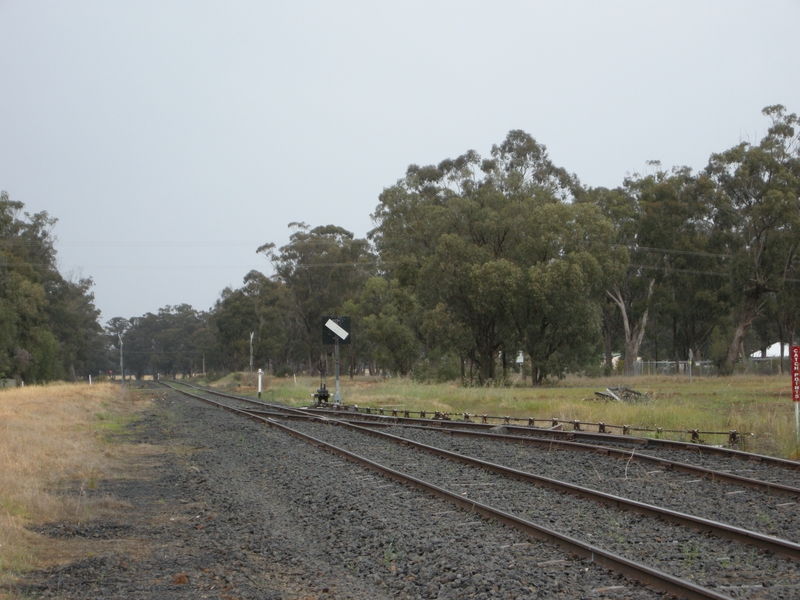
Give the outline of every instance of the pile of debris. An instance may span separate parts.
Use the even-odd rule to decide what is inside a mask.
[[[611,400],[619,402],[626,402],[633,403],[650,400],[648,394],[637,391],[628,386],[619,386],[617,387],[609,387],[603,392],[599,391],[593,392],[597,397],[607,400]]]

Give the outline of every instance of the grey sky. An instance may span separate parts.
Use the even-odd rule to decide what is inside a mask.
[[[591,186],[619,186],[627,173],[646,170],[646,160],[657,159],[665,166],[704,167],[710,154],[764,134],[767,123],[759,111],[776,102],[800,113],[800,2],[679,2],[467,2],[405,1],[343,2],[49,2],[0,0],[0,186],[32,212],[46,210],[60,220],[55,231],[62,272],[91,276],[102,319],[137,316],[183,302],[208,310],[226,285],[238,286],[253,267],[269,273],[268,262],[254,250],[264,242],[287,243],[289,221],[340,225],[363,237],[369,229],[380,191],[402,177],[409,163],[431,164],[473,148],[484,156],[512,129],[523,129],[547,146],[552,159]]]

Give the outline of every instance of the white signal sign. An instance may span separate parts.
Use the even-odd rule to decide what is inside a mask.
[[[344,340],[348,337],[349,333],[330,318],[325,324],[325,326],[338,336],[340,339]]]

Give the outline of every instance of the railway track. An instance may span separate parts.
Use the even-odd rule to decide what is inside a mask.
[[[426,427],[400,423],[391,418],[374,420],[392,428],[392,435],[340,419],[272,404],[195,388],[185,394],[279,429],[387,476],[445,499],[457,505],[516,528],[660,590],[691,598],[760,597],[766,584],[794,595],[800,549],[792,502],[778,502],[773,481],[757,487],[754,479],[724,483],[706,471],[705,479],[686,481],[688,475],[664,469],[663,458],[657,471],[628,477],[631,462],[639,459],[635,451],[625,450],[627,459],[611,461],[611,452],[586,454],[605,491],[535,473],[521,467],[544,464],[543,456],[560,455],[562,473],[564,453],[553,449],[565,445],[561,441],[548,448],[530,444],[516,436],[492,434],[457,437]],[[680,487],[700,503],[714,505],[714,510],[730,513],[733,518],[725,522],[654,505],[609,492],[620,481],[619,470],[625,468],[624,488],[658,488],[661,496]],[[774,537],[772,519],[781,525],[782,538]],[[796,495],[800,490],[785,486],[780,495]],[[645,475],[667,478],[667,482],[647,481]],[[489,462],[475,455],[483,454],[502,459]],[[753,528],[741,526],[755,521]]]
[[[497,426],[459,421],[407,418],[345,411],[329,408],[322,409],[310,407],[296,413],[298,419],[313,414],[364,426],[385,428],[401,426],[426,430],[433,429],[449,435],[500,441],[543,448],[596,454],[632,462],[649,464],[658,469],[674,471],[712,481],[725,482],[762,491],[771,494],[780,494],[800,501],[800,463],[778,458],[726,449],[666,440],[590,433],[583,437],[574,438],[573,433],[499,425],[503,433],[493,433]],[[216,396],[250,404],[252,412],[266,416],[285,414],[287,407],[214,391],[203,390]],[[204,389],[194,385],[180,384],[198,390]],[[596,439],[603,443],[590,443]]]
[[[590,445],[598,444],[620,448],[644,450],[677,456],[683,451],[699,457],[721,457],[727,460],[734,459],[760,465],[780,467],[797,473],[800,482],[800,462],[764,455],[756,454],[719,446],[673,440],[577,430],[568,431],[536,427],[532,425],[527,427],[505,423],[501,426],[511,435],[514,435]],[[498,425],[468,420],[458,420],[442,419],[432,418],[414,418],[403,416],[404,411],[378,409],[377,414],[373,408],[358,409],[345,405],[325,404],[318,407],[306,409],[315,414],[329,415],[333,413],[342,418],[352,417],[379,422],[387,411],[399,423],[432,427],[451,430],[455,432],[485,432],[497,429]]]

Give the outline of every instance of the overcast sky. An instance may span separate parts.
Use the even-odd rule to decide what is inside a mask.
[[[408,164],[432,164],[472,149],[484,156],[513,129],[523,129],[547,146],[552,160],[592,186],[617,187],[628,173],[647,170],[647,160],[702,169],[710,154],[762,136],[768,124],[760,109],[778,103],[800,113],[800,1],[535,2],[458,1],[106,2],[0,0],[0,187],[32,213],[45,210],[59,220],[55,230],[61,273],[92,278],[103,322],[115,316],[130,318],[183,302],[207,311],[225,286],[239,287],[251,268],[270,273],[268,262],[254,251],[265,242],[287,243],[291,221],[339,225],[362,237],[368,232],[380,192],[403,176]]]

